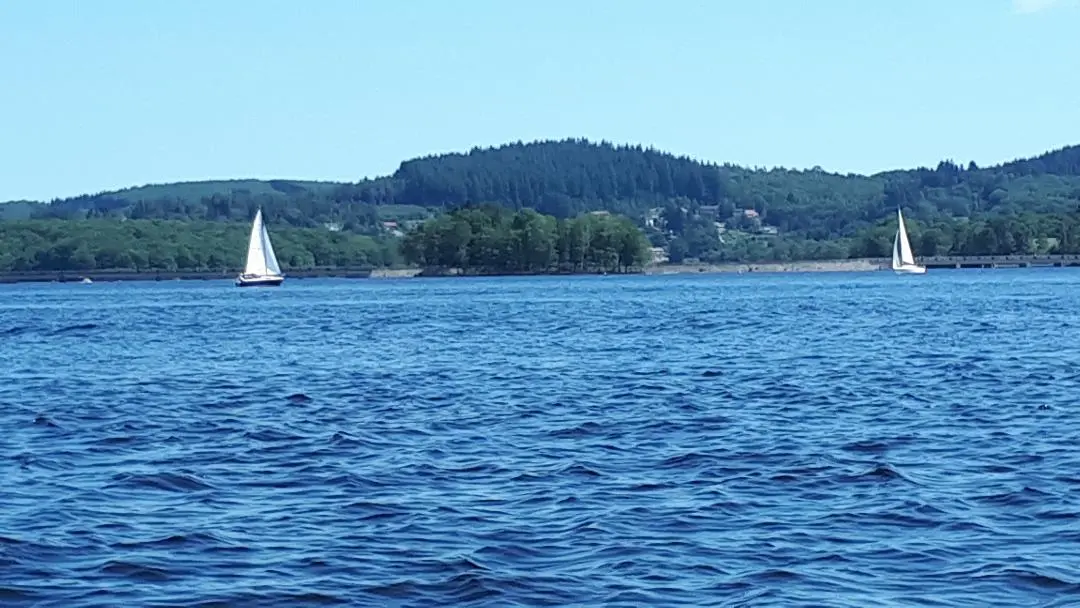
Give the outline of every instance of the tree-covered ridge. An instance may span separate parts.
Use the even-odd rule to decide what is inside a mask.
[[[500,206],[483,205],[458,209],[428,221],[408,234],[401,245],[404,257],[410,263],[425,267],[454,268],[470,273],[624,272],[633,268],[641,268],[651,261],[650,245],[638,227],[625,217],[598,212],[567,219],[557,218],[528,209],[512,212]]]
[[[0,221],[5,220],[28,219],[39,213],[44,206],[41,202],[24,201],[12,201],[4,203],[0,203]]]
[[[262,208],[268,223],[300,227],[318,227],[333,226],[351,232],[374,235],[383,232],[383,223],[388,220],[420,220],[432,215],[434,211],[417,206],[390,204],[378,206],[342,196],[343,185],[323,182],[236,180],[144,186],[114,193],[103,193],[56,200],[47,204],[27,201],[0,204],[0,219],[88,219],[101,218],[124,219],[155,219],[201,221],[249,221],[257,208]]]
[[[588,211],[605,210],[626,214],[642,224],[649,210],[679,200],[683,206],[712,208],[709,213],[724,221],[749,208],[758,212],[763,222],[786,235],[817,240],[832,240],[852,236],[888,217],[901,205],[913,220],[932,222],[973,216],[1071,212],[1080,202],[1080,146],[1063,148],[1035,157],[984,168],[944,161],[935,166],[872,175],[842,175],[821,170],[755,169],[708,163],[647,148],[573,139],[513,144],[407,160],[390,176],[347,184],[287,181],[272,182],[248,181],[161,185],[63,200],[35,208],[32,215],[64,218],[111,217],[221,221],[248,221],[258,205],[264,208],[269,223],[305,227],[339,223],[346,231],[378,234],[382,220],[416,218],[462,205],[492,202],[510,209],[530,208],[563,219]]]
[[[202,222],[248,222],[259,206],[274,231],[291,227],[312,229],[311,238],[342,239],[342,233],[378,238],[401,227],[385,224],[387,219],[417,220],[464,205],[489,202],[508,210],[533,209],[558,221],[599,209],[626,214],[645,230],[654,245],[667,248],[673,262],[693,258],[708,261],[788,260],[886,256],[895,226],[895,208],[904,208],[915,250],[922,255],[1077,252],[1075,212],[1080,204],[1080,147],[1063,148],[1035,157],[983,168],[943,161],[933,168],[893,171],[872,176],[842,175],[819,170],[753,169],[706,163],[638,146],[620,146],[577,139],[514,144],[408,160],[390,177],[347,184],[246,180],[158,185],[56,201],[48,205],[23,202],[0,206],[0,218],[28,218],[139,220],[163,219]],[[65,256],[40,253],[57,243],[36,243],[33,255],[19,253],[17,264],[58,264]],[[82,224],[65,229],[73,236],[98,243],[89,226],[109,235],[108,223]],[[94,254],[96,266],[127,263],[104,250]],[[197,266],[218,264],[222,255],[199,254],[191,263]],[[173,259],[189,260],[190,249],[172,251]],[[143,242],[129,249],[150,256],[151,247]],[[393,256],[393,245],[380,247],[382,260]],[[301,252],[294,262],[300,268],[310,259]],[[302,248],[315,258],[316,244]],[[238,252],[244,239],[231,242]],[[137,252],[130,263],[142,264]],[[505,259],[500,271],[510,270]]]
[[[493,201],[511,208],[531,208],[563,218],[585,211],[604,209],[635,215],[673,199],[685,199],[696,205],[718,206],[721,219],[740,209],[753,209],[767,216],[766,221],[786,232],[795,231],[819,238],[835,237],[886,216],[898,205],[915,205],[914,214],[927,220],[936,215],[964,216],[994,208],[1020,207],[1034,211],[1061,211],[1060,201],[1071,199],[1080,183],[1076,166],[1080,161],[1080,147],[1068,148],[986,169],[943,161],[935,169],[923,168],[874,176],[842,175],[818,170],[754,170],[731,165],[716,165],[636,146],[620,146],[577,139],[475,149],[466,154],[447,154],[406,161],[390,179],[365,182],[352,186],[356,198],[376,204],[396,202],[436,208]],[[1050,174],[1064,179],[1045,179]]]
[[[167,198],[195,200],[216,195],[243,195],[287,197],[310,194],[317,195],[332,191],[344,184],[336,182],[328,182],[297,180],[271,180],[237,179],[171,183],[165,184],[152,184],[124,189],[110,195],[114,198],[131,202],[150,201]]]
[[[110,270],[236,270],[243,266],[251,224],[200,221],[152,220],[117,220],[96,219],[72,221],[48,219],[0,222],[0,271]],[[271,239],[280,263],[285,270],[319,267],[364,267],[394,265],[401,263],[396,239],[388,240],[344,232],[279,226],[271,228]]]

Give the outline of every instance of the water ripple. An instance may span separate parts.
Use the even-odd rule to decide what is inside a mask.
[[[794,605],[1063,606],[1080,603],[1079,413],[1072,399],[1079,387],[1080,272],[1056,270],[933,273],[912,282],[888,274],[484,279],[395,281],[295,280],[278,290],[236,290],[227,282],[0,286],[0,450],[0,604],[7,606],[496,606],[519,605],[634,606]]]

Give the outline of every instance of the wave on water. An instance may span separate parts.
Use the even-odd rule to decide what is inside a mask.
[[[1079,411],[1070,400],[1080,387],[1072,311],[1080,309],[1080,276],[1060,268],[1053,281],[1036,271],[1001,282],[996,274],[946,274],[901,283],[888,273],[827,277],[801,275],[398,281],[297,281],[257,297],[209,284],[122,285],[77,299],[60,286],[26,289],[0,312],[0,412],[0,605],[7,606],[622,606],[809,605],[1064,606],[1080,602]],[[1033,290],[1052,297],[1057,306],[1020,307]]]

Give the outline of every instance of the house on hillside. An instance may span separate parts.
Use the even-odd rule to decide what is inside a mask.
[[[648,228],[659,229],[662,222],[662,216],[663,208],[658,207],[654,208],[650,208],[646,213],[645,218],[645,226]]]
[[[398,222],[394,221],[383,221],[382,226],[383,230],[396,237],[403,237],[404,233],[399,226]]]

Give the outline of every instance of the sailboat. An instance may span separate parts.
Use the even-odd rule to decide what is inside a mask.
[[[894,240],[892,254],[892,270],[897,273],[902,274],[922,274],[926,273],[926,267],[916,264],[908,238],[902,214],[899,208],[897,209],[898,223],[898,228]]]
[[[267,286],[280,286],[284,279],[263,221],[261,207],[256,213],[250,235],[244,272],[237,278],[236,285],[240,287]]]

